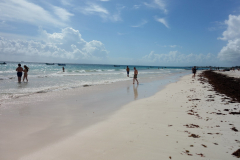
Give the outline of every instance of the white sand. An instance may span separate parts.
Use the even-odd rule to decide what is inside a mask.
[[[218,73],[224,74],[230,77],[240,78],[240,71],[236,70],[234,71],[230,70],[232,71],[224,71],[226,72],[220,71],[214,71]]]
[[[234,141],[239,139],[239,132],[235,132],[230,129],[234,126],[239,130],[239,115],[229,115],[224,109],[231,109],[235,111],[239,111],[239,104],[235,103],[231,103],[221,102],[222,95],[217,95],[212,91],[207,91],[212,88],[207,84],[202,84],[197,80],[192,80],[191,75],[183,77],[180,81],[171,84],[150,98],[141,99],[130,103],[124,106],[107,119],[77,132],[73,135],[43,147],[34,152],[30,152],[21,158],[21,160],[114,160],[158,160],[173,159],[182,160],[195,159],[226,160],[237,159],[231,155],[236,150],[240,148],[240,141]],[[199,125],[199,128],[186,128],[185,124],[192,124]],[[190,133],[195,134],[200,136],[200,138],[189,137]],[[227,115],[218,115],[210,112],[223,113]],[[191,109],[195,111],[194,115],[189,115]],[[209,98],[208,95],[213,95],[215,98]],[[214,99],[214,101],[206,101],[209,99]],[[200,157],[201,152],[205,157]],[[187,156],[186,150],[189,151]],[[199,113],[199,117],[195,116]],[[237,110],[232,109],[237,107]]]

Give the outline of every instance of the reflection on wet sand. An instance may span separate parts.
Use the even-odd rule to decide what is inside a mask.
[[[138,85],[137,86],[133,85],[134,97],[135,101],[138,97],[138,89],[137,91]]]

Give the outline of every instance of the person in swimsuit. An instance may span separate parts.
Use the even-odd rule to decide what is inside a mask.
[[[25,65],[24,64],[24,68],[23,73],[24,71],[23,81],[24,83],[25,77],[28,83],[28,77],[27,79],[29,68]]]
[[[130,70],[128,66],[127,67],[126,69],[127,73],[127,77],[129,77],[129,72]]]
[[[63,66],[62,68],[63,72],[65,72],[65,68]]]
[[[18,82],[21,83],[21,80],[23,69],[21,66],[21,64],[18,64],[18,67],[16,69],[18,78]]]
[[[134,72],[133,83],[133,85],[136,79],[137,83],[138,85],[139,83],[137,79],[138,71],[134,66]]]
[[[197,70],[195,65],[192,69],[193,76],[191,77],[194,78],[195,78],[196,70]]]

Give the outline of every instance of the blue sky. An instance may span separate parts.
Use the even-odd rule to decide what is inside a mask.
[[[196,65],[228,66],[239,65],[240,57],[240,0],[40,0],[0,0],[0,61],[16,61],[80,63],[111,64],[173,66],[189,66]]]

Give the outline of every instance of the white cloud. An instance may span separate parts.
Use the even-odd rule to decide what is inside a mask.
[[[74,6],[69,2],[72,0],[61,0],[61,2],[63,5],[70,6]]]
[[[169,53],[165,54],[157,54],[153,51],[152,50],[149,54],[142,57],[142,61],[143,61],[154,64],[158,64],[167,65],[171,64],[178,65],[212,65],[217,63],[215,60],[216,56],[212,55],[214,54],[208,53],[207,55],[201,54],[192,54],[194,53],[188,54],[182,54],[177,51],[170,51]]]
[[[64,29],[59,33],[48,33],[44,30],[40,29],[41,36],[43,37],[41,41],[34,40],[36,41],[30,40],[11,40],[0,37],[0,55],[6,57],[4,58],[17,56],[26,57],[36,57],[40,58],[44,57],[54,58],[62,59],[66,61],[71,60],[71,61],[88,60],[101,60],[107,57],[108,52],[106,50],[103,43],[99,41],[95,40],[88,42],[82,39],[81,35],[78,30],[73,29],[68,27]]]
[[[131,26],[132,27],[140,27],[146,24],[148,22],[146,20],[142,20],[140,24]]]
[[[88,6],[81,8],[80,11],[81,12],[84,14],[88,15],[93,14],[98,14],[105,15],[105,16],[109,14],[108,10],[96,4],[92,3],[88,3]]]
[[[222,37],[218,39],[224,40],[228,42],[227,45],[222,48],[218,55],[218,58],[223,61],[227,61],[236,64],[240,61],[240,27],[239,29],[240,23],[240,15],[238,16],[233,15],[229,15],[229,19],[225,21],[225,23],[227,26],[227,30],[222,33],[223,37]]]
[[[153,2],[149,3],[144,2],[144,6],[145,5],[152,8],[157,8],[161,10],[166,14],[167,14],[168,10],[167,12],[165,0],[153,0],[151,1]]]
[[[0,20],[6,21],[23,22],[32,24],[37,25],[47,25],[51,24],[52,25],[63,26],[65,25],[62,21],[58,19],[54,16],[51,13],[40,6],[33,3],[29,2],[25,0],[2,0],[0,3]]]
[[[177,45],[170,45],[171,48],[173,48],[177,47]]]
[[[80,7],[76,8],[76,10],[86,15],[95,15],[99,16],[105,20],[117,21],[121,21],[122,20],[121,17],[121,10],[125,8],[124,6],[118,6],[116,9],[116,13],[111,13],[105,8],[97,4],[91,2],[87,2],[87,6],[83,7]]]
[[[70,16],[74,16],[75,15],[70,13],[64,9],[59,7],[53,6],[54,10],[54,12],[58,17],[64,21],[70,20],[69,19]]]
[[[229,40],[227,46],[224,46],[221,50],[218,55],[218,58],[223,61],[235,62],[239,63],[240,59],[240,37],[239,39],[231,40]]]
[[[238,38],[236,39],[240,38],[240,27],[239,29],[240,23],[240,15],[238,16],[233,15],[229,15],[229,19],[225,21],[225,24],[228,26],[226,31],[223,32],[223,37],[222,37],[218,39],[227,40],[232,40]]]
[[[163,18],[159,18],[155,17],[155,20],[163,24],[164,26],[165,24],[165,27],[169,28],[167,21]]]
[[[133,8],[135,9],[139,9],[141,5],[134,5]]]
[[[116,13],[115,13],[111,16],[108,18],[111,19],[113,21],[122,21],[121,15],[121,11],[125,8],[125,6],[121,6],[119,4],[116,10]]]

